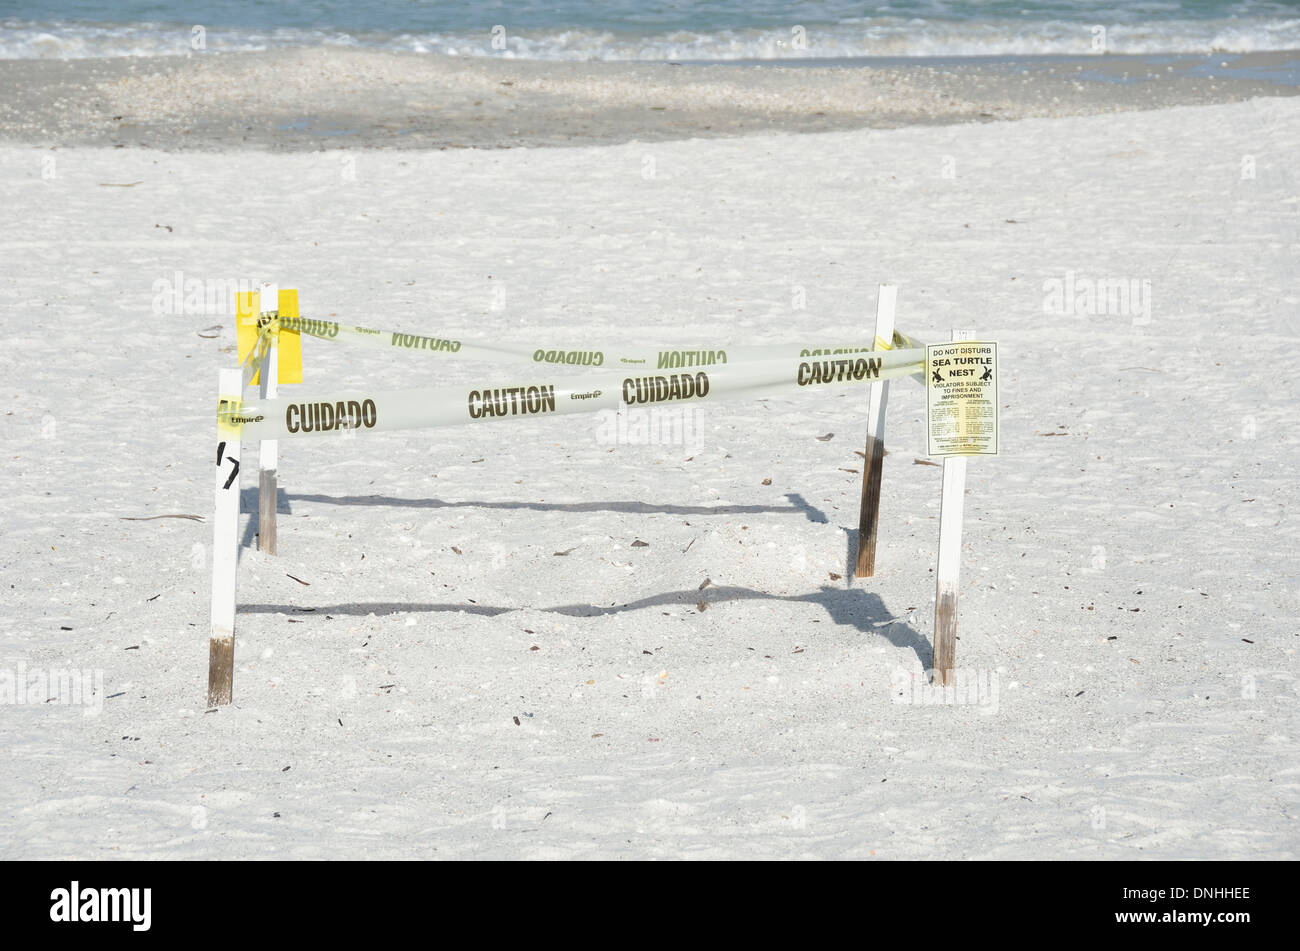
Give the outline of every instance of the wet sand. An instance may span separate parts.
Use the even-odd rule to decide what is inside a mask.
[[[569,63],[445,57],[369,50],[305,49],[288,51],[60,61],[0,60],[0,143],[55,146],[142,146],[166,150],[251,148],[278,151],[307,151],[325,148],[490,148],[594,144],[731,136],[776,131],[795,133],[1094,114],[1295,95],[1296,52],[1262,53],[1244,56],[1023,58],[1004,60],[932,61],[925,65],[883,61],[845,65],[711,65],[654,63]]]

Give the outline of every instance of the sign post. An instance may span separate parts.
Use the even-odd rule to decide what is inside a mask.
[[[259,480],[258,549],[271,555],[277,553],[277,524],[276,517],[278,440],[264,439],[259,444]],[[276,326],[279,316],[278,304],[279,292],[276,284],[264,284],[260,290],[259,327],[271,324],[271,331],[264,344],[267,349],[260,375],[259,395],[262,399],[273,398],[277,395],[279,351],[279,334]]]
[[[925,351],[928,454],[944,456],[937,569],[932,678],[946,687],[953,684],[956,652],[960,559],[967,456],[997,454],[998,421],[996,343],[973,341],[974,331],[953,330],[951,344],[928,345]]]
[[[208,686],[208,703],[213,706],[231,703],[233,687],[234,637],[238,548],[238,525],[240,510],[239,459],[242,454],[239,427],[223,423],[222,410],[237,409],[242,401],[244,371],[239,368],[219,370],[218,437],[215,459],[211,623]]]
[[[884,426],[889,384],[886,379],[871,384],[869,401],[868,428],[864,453],[863,477],[855,577],[862,578],[873,576],[876,551],[884,452]],[[897,288],[891,284],[879,285],[875,327],[874,350],[891,350],[894,329]]]

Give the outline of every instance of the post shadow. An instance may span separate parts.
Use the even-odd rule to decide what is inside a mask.
[[[821,606],[836,624],[852,627],[865,634],[882,633],[894,646],[908,648],[915,653],[924,669],[930,669],[932,648],[929,641],[907,623],[893,616],[878,595],[863,590],[820,586],[817,591],[799,595],[778,595],[738,586],[711,586],[702,591],[693,588],[659,593],[619,605],[605,606],[575,603],[545,607],[523,606],[498,606],[464,603],[386,602],[356,602],[310,607],[280,604],[249,604],[238,607],[241,614],[298,614],[305,613],[352,616],[458,612],[493,617],[519,610],[536,610],[571,617],[605,617],[666,606],[695,606],[700,600],[711,606],[731,601],[765,600],[809,603]]]
[[[718,505],[687,505],[626,500],[600,501],[567,503],[536,501],[445,500],[434,498],[402,498],[378,495],[364,496],[338,496],[296,493],[287,497],[294,501],[330,504],[344,506],[369,506],[430,509],[457,508],[474,508],[577,513],[607,511],[629,514],[658,514],[703,516],[722,515],[801,513],[812,523],[828,523],[826,514],[809,503],[799,493],[786,493],[785,498],[791,503],[786,506],[728,504]]]
[[[246,614],[280,614],[311,613],[353,616],[459,612],[492,617],[518,610],[532,609],[572,617],[601,617],[671,605],[695,605],[702,600],[708,605],[743,600],[777,600],[817,604],[825,610],[832,621],[869,634],[882,633],[894,646],[912,649],[925,670],[931,665],[931,643],[906,622],[894,617],[877,594],[859,589],[820,586],[817,591],[799,595],[778,595],[737,586],[713,586],[702,591],[692,589],[664,592],[616,606],[573,604],[534,608],[527,606],[495,606],[465,603],[387,602],[357,602],[311,607],[296,605],[257,604],[241,605],[239,611]],[[568,503],[528,502],[502,502],[378,496],[333,496],[317,494],[287,494],[280,488],[277,497],[277,512],[290,513],[291,500],[342,505],[435,509],[475,507],[493,509],[574,512],[607,511],[637,514],[724,515],[767,513],[800,513],[813,523],[828,523],[827,516],[797,493],[785,493],[789,506],[741,505],[685,505],[622,500]],[[852,579],[856,563],[857,529],[848,529],[845,577]],[[257,488],[241,489],[241,509],[256,512]],[[249,519],[243,544],[251,545],[255,532],[256,518]]]
[[[258,515],[259,509],[258,490],[256,486],[240,488],[240,514],[248,516],[240,542],[240,548],[255,548],[254,540],[258,530]],[[292,514],[290,504],[290,498],[282,487],[277,487],[276,502],[276,514]]]

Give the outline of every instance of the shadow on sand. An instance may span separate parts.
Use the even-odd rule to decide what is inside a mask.
[[[705,516],[720,515],[799,513],[813,523],[828,523],[827,516],[796,493],[789,493],[784,496],[791,504],[785,506],[725,504],[715,505],[685,505],[627,500],[563,503],[515,501],[490,501],[472,500],[450,501],[440,499],[402,498],[375,495],[369,496],[333,496],[314,494],[296,494],[279,499],[285,507],[277,510],[286,512],[288,501],[319,503],[346,506],[368,506],[433,509],[454,508],[472,508],[580,513],[606,511],[630,514],[657,514]],[[252,507],[256,507],[256,490],[244,490],[252,493]]]
[[[493,617],[519,610],[536,610],[565,616],[582,618],[605,617],[668,606],[695,606],[702,600],[709,608],[732,601],[779,601],[814,604],[822,607],[834,624],[850,626],[863,633],[884,636],[893,646],[911,649],[926,670],[931,663],[931,644],[904,620],[894,617],[876,594],[860,590],[822,586],[817,591],[799,595],[778,595],[739,586],[711,586],[702,591],[690,589],[658,593],[623,604],[606,606],[577,603],[549,606],[498,606],[460,602],[357,602],[311,606],[280,604],[242,604],[238,610],[243,614],[298,614],[305,613],[354,616],[457,612]]]
[[[892,645],[913,650],[924,669],[931,667],[932,651],[930,643],[907,622],[894,616],[877,594],[859,589],[822,586],[815,592],[798,595],[778,595],[739,586],[711,586],[703,590],[692,589],[664,592],[619,605],[603,606],[575,603],[548,607],[496,606],[459,602],[358,602],[312,606],[273,604],[240,605],[243,614],[293,614],[308,613],[353,616],[456,612],[492,617],[518,610],[537,610],[572,617],[603,617],[673,605],[694,607],[702,600],[708,607],[733,601],[780,601],[815,604],[823,608],[833,623],[852,627],[863,633],[884,636]],[[277,512],[290,513],[290,501],[345,505],[432,509],[477,507],[491,509],[572,512],[608,511],[634,514],[723,515],[766,513],[798,513],[815,523],[828,523],[827,516],[796,493],[786,494],[789,506],[739,505],[683,505],[625,501],[602,501],[573,503],[456,501],[369,496],[286,495],[281,489],[277,499]],[[845,578],[852,578],[856,560],[857,530],[846,530]],[[242,490],[243,511],[257,512],[256,488]],[[244,545],[250,545],[257,529],[255,516],[246,528]]]

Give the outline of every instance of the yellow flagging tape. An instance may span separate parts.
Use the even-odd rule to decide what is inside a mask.
[[[240,433],[242,422],[242,400],[238,395],[222,394],[218,398],[217,419],[218,434],[224,437],[236,438]]]
[[[253,359],[256,351],[261,351],[259,341],[268,333],[275,337],[279,350],[278,383],[302,383],[302,369],[301,333],[294,325],[299,318],[297,289],[279,289],[277,302],[263,310],[264,304],[260,300],[260,291],[237,292],[235,296],[238,361],[241,365]],[[260,383],[260,368],[250,382]]]
[[[353,435],[357,433],[482,423],[508,418],[560,415],[626,408],[657,408],[679,403],[686,407],[734,397],[766,398],[833,386],[871,383],[922,372],[925,350],[860,351],[856,353],[815,355],[663,371],[650,368],[614,368],[598,375],[564,376],[549,368],[537,368],[532,376],[508,385],[478,384],[392,391],[360,390],[307,397],[248,400],[223,412],[226,424],[242,428],[243,439],[280,439],[314,435]]]
[[[284,325],[286,321],[297,321],[299,314],[298,293],[296,289],[281,289],[279,293],[278,312],[281,321],[278,344],[279,350],[277,373],[277,383],[290,384],[301,383],[303,378],[302,355],[302,342],[300,333]]]
[[[241,365],[246,365],[246,370],[250,375],[249,382],[254,383],[259,382],[261,365],[266,361],[270,354],[270,348],[275,332],[275,321],[274,319],[260,328],[247,361],[241,361]]]
[[[893,333],[893,348],[902,349],[924,349],[926,344],[918,340],[895,329]]]

